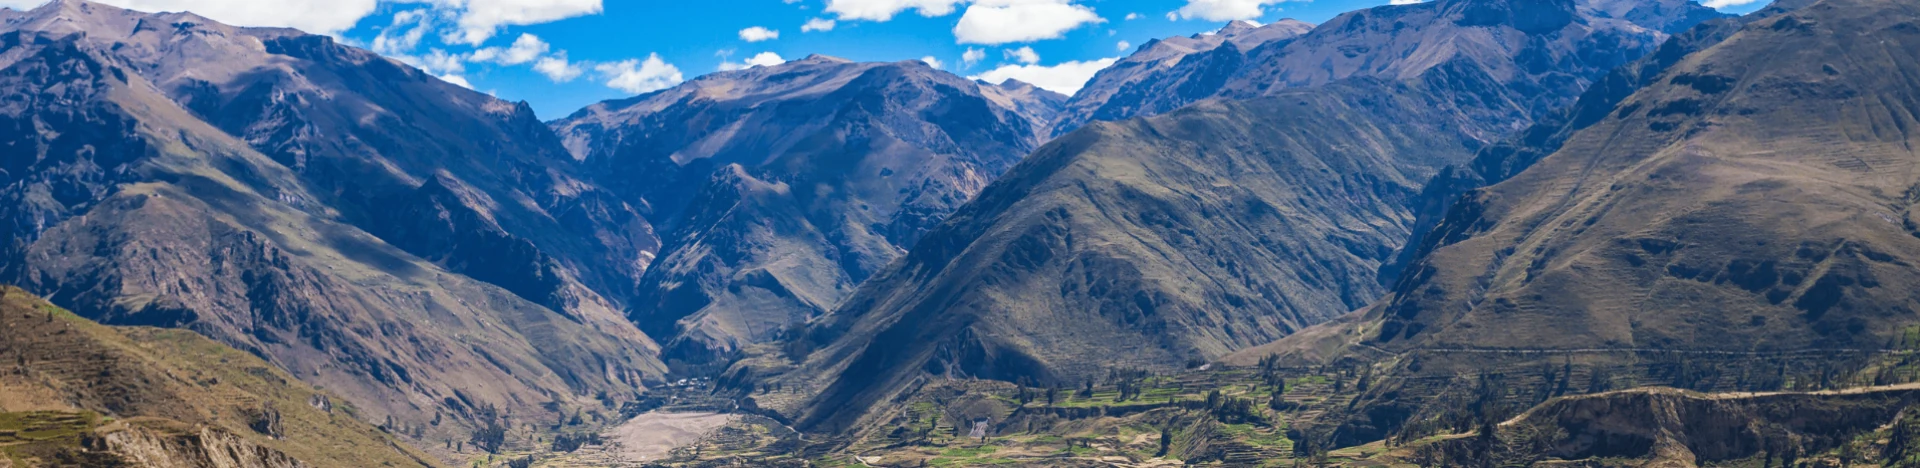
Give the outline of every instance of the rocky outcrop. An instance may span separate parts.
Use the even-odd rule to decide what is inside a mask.
[[[134,466],[154,468],[308,468],[312,466],[294,459],[283,453],[251,442],[224,431],[211,428],[203,428],[184,434],[167,434],[157,431],[134,426],[106,433],[102,438],[108,450]]]

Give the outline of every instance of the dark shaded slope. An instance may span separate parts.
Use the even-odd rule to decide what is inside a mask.
[[[627,100],[600,103],[554,125],[586,167],[629,200],[651,206],[655,222],[669,228],[661,255],[643,280],[629,315],[647,331],[668,341],[671,357],[698,363],[714,360],[744,345],[771,340],[791,326],[831,310],[859,283],[897,258],[940,221],[1037,145],[1046,123],[1030,119],[1050,116],[1059,97],[1015,83],[1002,87],[968,81],[917,62],[859,63],[817,56],[783,64],[708,75],[667,90]]]

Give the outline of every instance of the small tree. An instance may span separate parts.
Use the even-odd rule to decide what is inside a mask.
[[[497,420],[490,419],[485,426],[476,430],[470,439],[477,447],[490,453],[497,453],[504,444],[507,429]]]

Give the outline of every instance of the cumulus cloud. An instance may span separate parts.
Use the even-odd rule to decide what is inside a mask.
[[[1267,5],[1282,3],[1289,0],[1187,0],[1187,4],[1179,9],[1168,14],[1168,19],[1200,19],[1210,21],[1248,20],[1262,16]]]
[[[533,70],[547,77],[552,81],[558,83],[570,82],[585,73],[583,65],[569,61],[564,51],[555,55],[541,58],[534,63]]]
[[[969,68],[985,58],[985,53],[983,50],[974,48],[969,48],[962,54],[962,65]]]
[[[411,60],[410,64],[432,73],[439,74],[459,74],[465,71],[464,63],[465,59],[462,55],[450,53],[436,48],[421,56],[406,56]]]
[[[931,67],[936,69],[940,69],[944,68],[944,64],[934,56],[925,56],[920,59],[923,63],[925,63]]]
[[[749,42],[758,42],[775,39],[779,38],[779,32],[776,30],[771,30],[764,27],[754,26],[739,31],[738,35],[741,40]]]
[[[822,18],[811,18],[801,26],[801,32],[832,31],[837,24],[835,20]]]
[[[546,55],[552,47],[535,35],[522,33],[508,48],[492,47],[478,49],[469,54],[469,60],[473,62],[492,62],[504,65],[518,65],[532,62]]]
[[[457,75],[440,75],[436,77],[449,83],[450,83],[469,89],[473,89],[473,87],[464,77]]]
[[[960,44],[999,44],[1060,38],[1066,32],[1085,24],[1105,22],[1090,8],[1070,3],[1065,0],[980,0],[968,7],[952,31]]]
[[[911,9],[923,16],[930,17],[944,16],[952,13],[960,0],[827,0],[825,12],[836,14],[839,20],[856,20],[887,21],[900,12]]]
[[[645,59],[629,59],[617,62],[597,64],[593,68],[606,80],[605,84],[609,87],[633,94],[640,94],[668,88],[684,80],[683,75],[678,68],[660,58],[655,52]]]
[[[1129,21],[1138,19],[1142,17],[1141,14],[1129,12],[1123,19]]]
[[[970,78],[1000,84],[1009,79],[1015,79],[1032,84],[1041,88],[1071,96],[1079,91],[1094,74],[1116,62],[1118,58],[1108,58],[1098,60],[1065,62],[1051,66],[1029,65],[1005,65]]]
[[[429,13],[426,9],[413,9],[395,13],[388,27],[382,28],[380,32],[372,41],[369,48],[377,53],[391,56],[409,54],[416,49],[431,25]]]
[[[757,66],[772,66],[782,64],[786,62],[782,57],[775,53],[771,52],[762,52],[751,57],[740,63],[735,63],[727,61],[723,61],[719,66],[719,70],[724,71],[736,70],[750,68]]]
[[[1116,45],[1116,49],[1123,52],[1129,50],[1132,46],[1130,42],[1124,40],[1120,40]]]
[[[540,24],[574,17],[597,14],[603,11],[602,0],[425,0],[455,13],[459,30],[447,37],[450,42],[478,45],[493,37],[503,26]]]
[[[1013,60],[1026,64],[1035,64],[1039,62],[1040,58],[1036,52],[1029,46],[1018,49],[1011,49],[1003,51],[1003,55],[1007,58]]]

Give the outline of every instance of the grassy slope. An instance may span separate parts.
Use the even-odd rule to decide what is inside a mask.
[[[79,432],[96,427],[108,432],[132,423],[149,429],[175,432],[212,426],[315,466],[433,466],[428,457],[358,419],[352,406],[301,382],[266,362],[188,331],[137,327],[109,327],[87,321],[16,288],[6,287],[0,302],[0,334],[0,367],[8,370],[0,379],[0,447],[6,446],[4,431],[10,426],[51,428],[38,438],[53,438],[56,444],[79,443]],[[278,438],[260,432],[250,427],[266,413],[279,414]],[[15,434],[24,440],[30,431]]]

